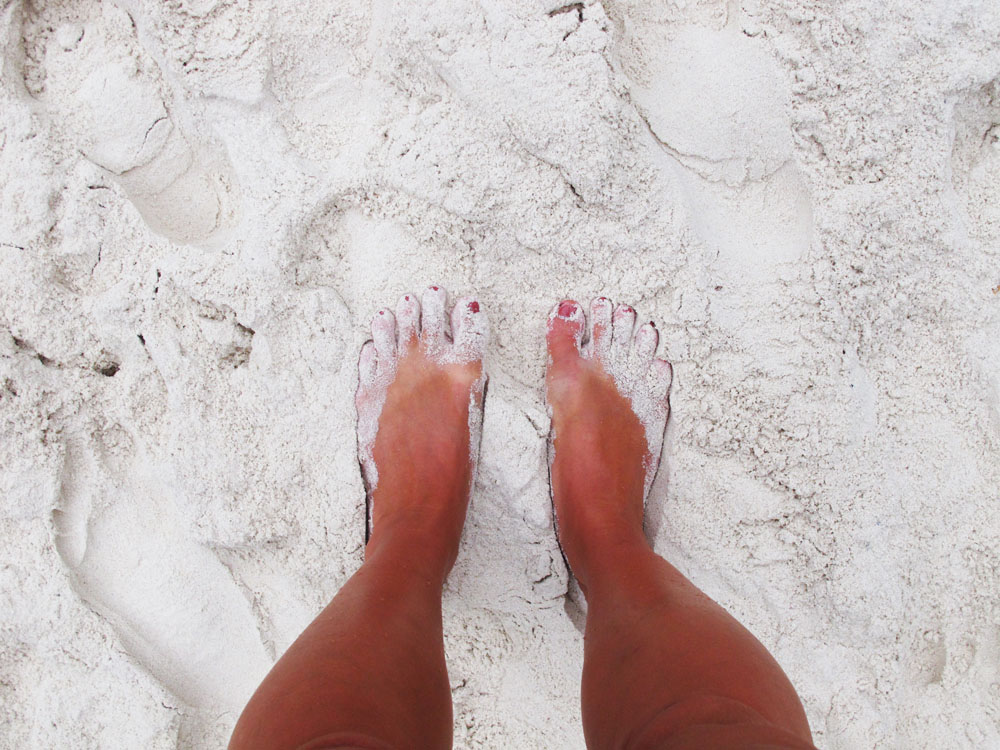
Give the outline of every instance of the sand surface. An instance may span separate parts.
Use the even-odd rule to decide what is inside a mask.
[[[1000,9],[995,0],[590,1],[563,6],[530,0],[456,1],[3,0],[0,12],[0,740],[3,748],[206,748],[223,746],[242,705],[273,662],[361,562],[365,517],[355,438],[356,358],[374,310],[430,283],[479,296],[493,321],[482,457],[462,550],[444,597],[457,748],[583,748],[578,701],[583,620],[553,535],[546,474],[543,328],[549,305],[564,296],[624,299],[661,325],[663,353],[675,363],[673,410],[646,520],[656,547],[749,627],[775,654],[801,692],[818,744],[825,748],[983,748],[1000,746]]]

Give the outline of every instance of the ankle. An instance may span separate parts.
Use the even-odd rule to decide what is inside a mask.
[[[595,587],[600,588],[603,581],[614,583],[628,576],[639,565],[655,554],[641,529],[628,528],[614,529],[605,529],[593,532],[584,537],[568,537],[560,532],[563,548],[573,573],[577,578],[585,594]]]
[[[377,521],[365,549],[365,561],[380,564],[384,563],[434,579],[439,579],[442,584],[455,563],[461,531],[457,535],[445,525],[425,516],[405,517],[396,517]]]

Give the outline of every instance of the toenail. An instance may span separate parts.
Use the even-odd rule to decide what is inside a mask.
[[[433,291],[438,291],[440,287],[436,286],[432,286],[429,288]]]
[[[607,302],[610,300],[606,297],[602,297],[604,296],[598,298],[599,303],[600,302]]]
[[[410,301],[410,296],[408,295],[407,294],[404,298],[405,301]]]
[[[650,326],[655,329],[656,327],[656,326],[655,322],[651,320],[649,323]]]
[[[471,301],[468,305],[468,309],[473,313],[477,313],[481,310],[478,301]]]
[[[558,314],[562,317],[569,318],[573,316],[577,309],[577,305],[570,301],[565,301],[560,303],[558,310]]]
[[[383,310],[381,310],[377,313],[380,315],[384,315],[385,313],[385,311]]]

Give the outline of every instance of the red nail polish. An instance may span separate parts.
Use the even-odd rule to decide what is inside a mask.
[[[407,294],[404,298],[405,301],[410,301],[410,296],[408,295]]]
[[[438,291],[440,287],[436,286],[432,286],[429,288],[433,291]]]
[[[651,320],[649,323],[650,326],[655,329],[656,327],[656,326],[655,322]]]
[[[384,316],[385,312],[384,310],[380,310],[378,314]]]
[[[570,301],[565,301],[560,303],[558,310],[558,314],[562,317],[569,318],[575,313],[577,308],[576,304]]]
[[[480,310],[480,306],[478,301],[471,301],[468,305],[469,310],[474,313],[478,313]]]

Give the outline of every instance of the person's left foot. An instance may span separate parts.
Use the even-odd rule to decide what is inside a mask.
[[[430,555],[448,571],[457,554],[477,458],[485,378],[482,361],[488,334],[488,321],[477,300],[470,297],[458,299],[451,313],[451,334],[445,316],[446,291],[435,285],[424,291],[420,304],[412,293],[400,298],[395,315],[388,309],[379,310],[372,320],[372,340],[364,344],[359,359],[359,384],[356,396],[359,456],[368,497],[370,536],[367,551],[369,555],[385,538],[404,538],[417,555]]]

